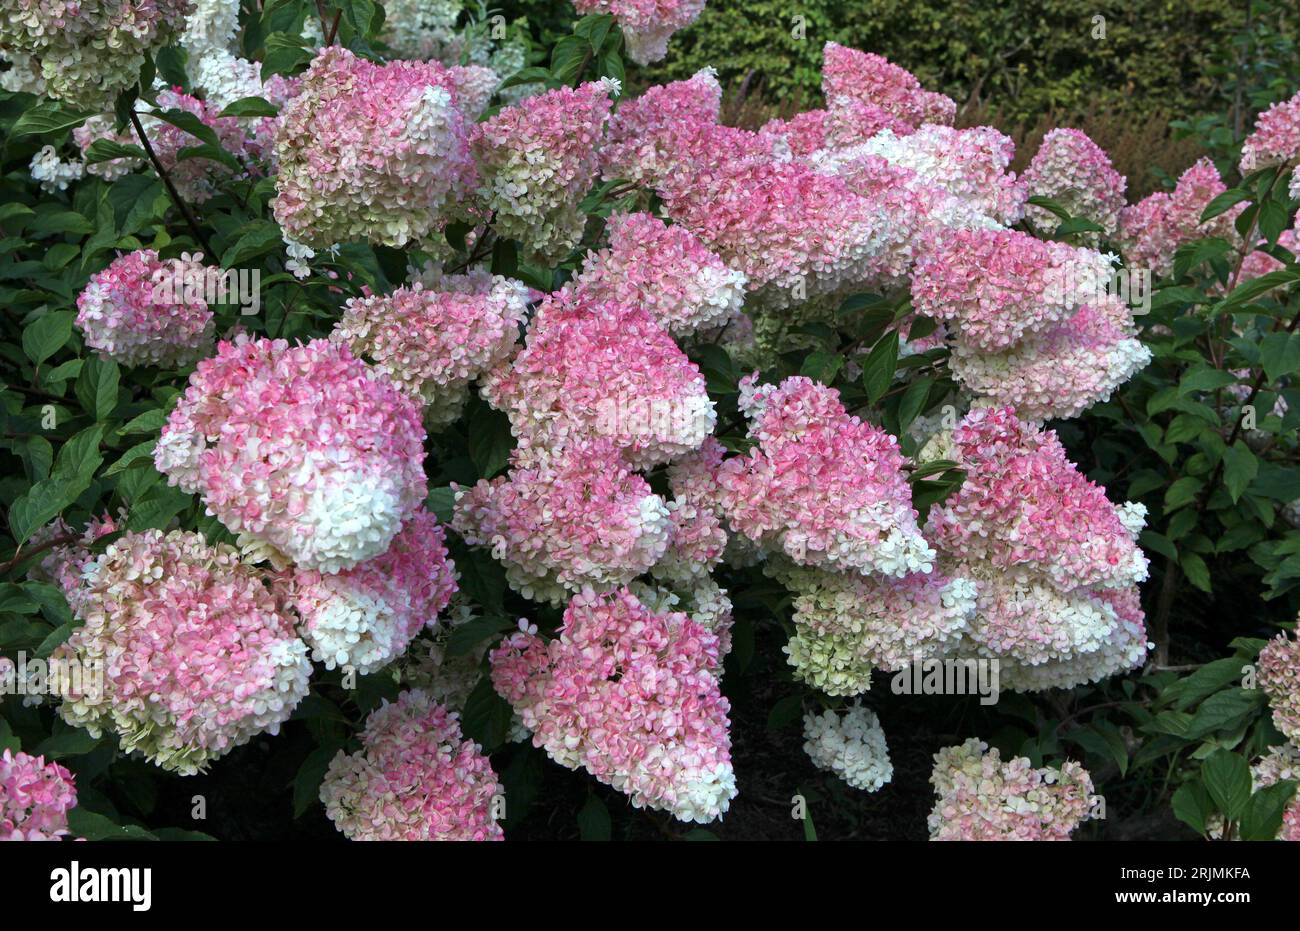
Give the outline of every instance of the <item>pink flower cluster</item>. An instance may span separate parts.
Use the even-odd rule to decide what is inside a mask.
[[[792,377],[778,385],[755,386],[756,375],[742,382],[741,408],[750,419],[749,435],[757,444],[748,454],[724,461],[717,470],[718,500],[730,528],[753,541],[786,555],[797,564],[899,577],[931,569],[934,553],[921,536],[911,501],[911,489],[903,473],[904,460],[895,437],[845,411],[838,392],[804,377]]]
[[[1245,205],[1240,204],[1203,224],[1201,216],[1212,199],[1225,191],[1226,187],[1212,161],[1206,156],[1186,170],[1180,177],[1173,192],[1157,192],[1120,211],[1119,239],[1130,267],[1150,269],[1154,276],[1166,275],[1172,270],[1174,255],[1179,246],[1200,238],[1217,236],[1233,240],[1236,236],[1233,222]]]
[[[378,66],[338,46],[323,49],[304,76],[300,92],[284,106],[276,140],[277,194],[271,206],[287,238],[310,246],[324,246],[359,238],[399,248],[411,241],[430,245],[475,186],[475,172],[469,146],[471,125],[461,110],[453,75],[437,62],[396,61]]]
[[[639,305],[588,301],[584,296],[562,291],[550,296],[536,313],[526,335],[526,346],[511,363],[498,366],[483,377],[480,390],[485,400],[508,415],[522,449],[553,449],[574,439],[606,438],[612,440],[637,468],[658,464],[696,448],[712,433],[716,420],[713,401],[708,397],[704,377],[647,309]]]
[[[1271,166],[1289,163],[1293,166],[1300,157],[1300,92],[1288,100],[1274,103],[1257,118],[1254,129],[1244,142],[1239,166],[1243,175]]]
[[[1145,509],[1140,505],[1113,506],[1100,488],[1078,473],[1054,434],[1018,420],[1009,408],[979,408],[969,413],[939,450],[932,439],[920,458],[936,451],[955,461],[967,474],[961,489],[930,511],[925,533],[940,552],[940,565],[975,584],[975,607],[960,652],[999,659],[1003,687],[1020,690],[1066,687],[1097,680],[1141,664],[1148,648],[1136,584],[1147,577],[1147,559],[1134,542],[1144,523]]]
[[[1108,235],[1114,235],[1118,228],[1120,212],[1125,205],[1126,179],[1114,169],[1108,155],[1083,132],[1076,129],[1056,128],[1045,135],[1036,154],[1022,177],[1028,195],[1050,198],[1057,201],[1073,216],[1089,219],[1101,226]],[[1043,207],[1028,207],[1026,217],[1035,227],[1044,232],[1054,231],[1059,220]]]
[[[28,576],[35,580],[48,581],[58,586],[74,610],[80,593],[82,576],[87,565],[95,558],[90,549],[97,540],[119,530],[118,522],[105,513],[102,518],[92,518],[77,538],[69,542],[52,546],[37,565],[28,570]],[[75,536],[72,528],[60,517],[34,532],[29,540],[29,546],[40,546],[54,540]]]
[[[622,178],[641,183],[656,185],[668,175],[678,160],[680,148],[719,122],[722,92],[713,69],[703,69],[687,80],[649,87],[641,96],[621,102],[618,110],[610,120],[600,155],[601,170],[606,181]]]
[[[1067,760],[1060,768],[1034,768],[1030,760],[1020,756],[1003,764],[998,750],[973,737],[961,745],[941,749],[935,756],[935,766],[930,779],[938,798],[928,820],[931,841],[980,841],[989,840],[1054,841],[1067,840],[1080,823],[1089,819],[1093,781],[1080,764]]]
[[[572,284],[581,296],[592,302],[644,306],[671,335],[680,338],[701,331],[715,331],[740,314],[747,280],[743,273],[729,269],[718,256],[709,251],[692,233],[680,226],[666,224],[647,212],[611,216],[607,226],[609,246],[588,254],[582,270]]]
[[[296,347],[283,340],[239,338],[218,344],[216,355],[200,363],[163,430],[155,450],[155,463],[173,485],[201,496],[208,510],[247,543],[269,549],[265,554],[275,561],[285,557],[303,567],[332,573],[381,554],[427,494],[423,442],[425,436],[417,403],[338,344],[319,339]]]
[[[617,93],[617,82],[606,79],[572,88],[563,87],[525,99],[474,127],[473,150],[483,178],[479,194],[498,234],[524,242],[528,256],[552,263],[565,258],[581,239],[586,217],[578,207],[598,173],[599,161],[597,153],[611,107],[610,93]]]
[[[340,751],[331,762],[321,785],[320,797],[328,817],[347,838],[360,841],[475,841],[500,840],[504,837],[494,815],[494,800],[504,793],[481,746],[463,736],[457,714],[450,712],[421,690],[402,691],[395,703],[385,702],[370,715],[360,736],[362,750],[351,754]]]
[[[721,695],[717,672],[719,657],[717,637],[681,613],[655,613],[625,590],[601,595],[586,593],[575,596],[566,609],[559,637],[548,642],[523,627],[491,653],[492,683],[532,731],[534,745],[543,748],[553,760],[571,769],[584,768],[598,779],[629,796],[633,806],[665,810],[682,821],[709,822],[725,813],[737,791],[731,763],[727,699]]]
[[[1300,747],[1300,639],[1282,634],[1269,642],[1260,653],[1258,661],[1260,683],[1268,697],[1274,723],[1279,731],[1295,744]]]
[[[602,590],[624,585],[651,568],[663,555],[673,531],[667,506],[642,477],[630,471],[614,444],[606,439],[572,441],[554,451],[539,451],[529,456],[515,455],[510,475],[481,481],[471,489],[458,489],[452,526],[471,544],[490,546],[494,556],[505,564],[509,583],[527,597],[562,604],[569,594],[587,587]]]
[[[280,572],[275,581],[277,596],[301,618],[300,633],[312,650],[313,659],[324,663],[327,669],[350,666],[362,675],[377,671],[402,654],[422,627],[434,627],[457,588],[455,567],[445,546],[445,533],[433,515],[421,509],[407,522],[383,554],[332,575],[309,569],[291,569]]]
[[[0,841],[52,841],[69,835],[67,813],[78,804],[74,777],[66,768],[54,761],[46,763],[44,757],[5,750],[0,755]]]
[[[615,16],[623,32],[629,57],[638,64],[645,65],[662,59],[666,55],[668,42],[674,33],[694,22],[706,5],[706,0],[574,0],[575,9],[581,14],[611,14]]]
[[[1300,747],[1293,743],[1273,747],[1251,767],[1253,788],[1257,791],[1283,780],[1300,782]],[[1300,793],[1296,794],[1283,811],[1282,822],[1276,840],[1300,842]]]
[[[280,610],[258,572],[242,562],[233,546],[207,544],[200,533],[149,531],[124,535],[84,568],[82,593],[72,602],[80,624],[53,657],[78,664],[84,670],[102,668],[103,688],[85,686],[64,694],[60,714],[70,724],[87,728],[94,736],[114,731],[125,751],[140,754],[165,769],[186,775],[201,771],[210,762],[265,731],[274,734],[306,694],[311,668],[305,644],[295,635],[292,618]]]
[[[961,338],[954,341],[948,364],[954,378],[969,392],[996,406],[1013,406],[1022,417],[1033,420],[1076,417],[1093,404],[1108,399],[1116,389],[1149,363],[1152,352],[1137,339],[1131,310],[1120,297],[1105,296],[1078,308],[1071,318],[998,354],[974,347]]]
[[[508,361],[516,346],[527,311],[529,291],[522,283],[476,270],[466,275],[441,276],[430,287],[420,282],[385,295],[350,299],[330,338],[345,345],[423,405],[425,423],[432,429],[443,428],[458,419],[468,395],[468,384],[490,368]]]
[[[953,100],[941,94],[925,90],[911,73],[876,54],[862,52],[828,41],[823,50],[822,86],[824,95],[832,107],[846,100],[870,104],[916,128],[926,124],[952,124],[956,114],[956,105]]]
[[[163,261],[154,250],[141,249],[118,256],[108,267],[93,275],[77,299],[78,314],[75,321],[90,349],[125,366],[148,365],[179,367],[193,363],[211,350],[214,340],[214,316],[203,297],[210,270],[195,256]]]

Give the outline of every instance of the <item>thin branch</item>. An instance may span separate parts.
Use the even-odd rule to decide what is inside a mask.
[[[209,241],[201,229],[196,218],[189,206],[180,196],[169,175],[159,160],[148,138],[137,113],[132,109],[130,113],[130,119],[148,157],[168,192],[171,199],[183,216],[191,231],[203,247],[209,260],[214,261],[218,258]]]

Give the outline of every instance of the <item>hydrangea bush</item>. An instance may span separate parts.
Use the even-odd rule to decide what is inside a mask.
[[[908,800],[876,836],[1048,840],[1117,835],[1154,812],[1169,836],[1300,837],[1300,647],[1286,623],[1300,606],[1300,268],[1296,257],[1300,94],[1264,110],[1227,165],[1207,158],[1136,204],[1106,152],[1077,128],[1054,128],[1017,173],[1013,140],[993,126],[962,126],[956,103],[876,53],[825,42],[820,105],[750,129],[724,124],[716,74],[639,88],[624,66],[662,60],[704,0],[579,0],[569,33],[556,37],[455,2],[299,0],[60,4],[32,0],[0,17],[0,190],[5,535],[0,550],[0,838],[244,836],[488,840],[543,836],[728,836],[730,812],[791,797],[795,836],[830,836],[879,800]],[[260,811],[185,812],[204,786],[244,786],[270,766]],[[775,769],[753,756],[765,740],[783,754]]]

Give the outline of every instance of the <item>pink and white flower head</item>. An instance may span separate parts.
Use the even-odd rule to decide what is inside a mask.
[[[718,638],[682,613],[655,613],[625,590],[613,593],[576,595],[567,608],[557,639],[546,642],[524,626],[491,653],[492,681],[498,692],[514,707],[533,734],[533,742],[559,764],[572,769],[584,768],[597,779],[628,795],[634,807],[665,810],[681,821],[707,823],[724,813],[737,792],[730,756],[728,701],[720,692]]]
[[[787,119],[774,118],[760,128],[760,134],[780,138],[793,157],[807,157],[821,151],[838,151],[856,146],[885,130],[889,130],[898,136],[908,135],[915,130],[908,123],[876,105],[863,102],[853,98],[843,98],[834,107],[800,112]]]
[[[1137,339],[1130,309],[1120,297],[1106,296],[1079,308],[1070,319],[997,354],[969,344],[959,336],[953,346],[949,364],[954,378],[970,393],[984,399],[993,406],[1012,406],[1024,419],[1040,421],[1055,418],[1074,418],[1096,403],[1103,401],[1151,360],[1151,351]]]
[[[952,230],[939,237],[916,261],[911,291],[915,311],[940,321],[954,321],[964,343],[972,349],[995,353],[1009,349],[1028,337],[1051,329],[1072,317],[1077,307],[1103,292],[1112,274],[1112,258],[1095,251],[1058,242],[1047,242],[1015,230]]]
[[[1300,782],[1300,748],[1293,743],[1274,747],[1251,768],[1254,791],[1273,785],[1284,780]],[[1276,839],[1283,841],[1300,841],[1300,792],[1284,808],[1282,823]]]
[[[211,350],[214,340],[214,316],[204,299],[209,272],[198,256],[163,261],[154,250],[141,249],[118,256],[109,266],[92,276],[77,299],[78,313],[75,321],[89,348],[126,366],[147,365],[179,367],[191,364]]]
[[[407,522],[384,554],[332,575],[314,570],[294,568],[282,572],[274,579],[278,597],[301,618],[300,633],[312,650],[312,659],[324,663],[327,669],[350,666],[362,675],[378,671],[398,657],[423,627],[436,628],[440,612],[446,607],[457,588],[455,565],[448,557],[444,531],[433,515],[421,509]]]
[[[1258,662],[1260,683],[1268,697],[1274,723],[1279,731],[1296,745],[1300,747],[1300,641],[1293,635],[1282,634],[1268,643],[1260,653]]]
[[[170,43],[184,27],[186,18],[194,8],[192,0],[98,0],[92,3],[71,3],[60,0],[15,0],[6,4],[0,19],[0,45],[15,67],[32,72],[40,80],[42,94],[66,102],[71,108],[95,111],[111,110],[116,94],[137,82],[146,53]]]
[[[1068,760],[1059,768],[1034,768],[1028,758],[1016,757],[1003,764],[998,750],[973,737],[962,744],[942,749],[935,756],[935,767],[930,778],[938,799],[928,819],[931,840],[1067,840],[1080,823],[1089,819],[1093,785],[1090,776],[1080,764]]]
[[[924,89],[914,75],[880,56],[828,42],[823,50],[822,88],[829,107],[851,100],[874,105],[916,128],[926,124],[952,124],[956,114],[956,104],[950,97]]]
[[[1300,92],[1288,100],[1274,103],[1257,118],[1254,129],[1244,142],[1239,168],[1244,176],[1268,166],[1297,162],[1300,158]]]
[[[635,213],[614,215],[608,222],[609,247],[589,254],[573,285],[589,301],[645,306],[672,336],[679,338],[701,331],[717,330],[740,314],[745,295],[746,275],[729,268],[684,227],[667,225],[649,213]]]
[[[423,405],[425,423],[432,429],[444,427],[457,420],[469,393],[469,384],[489,368],[507,361],[514,352],[527,311],[529,291],[523,283],[477,271],[464,275],[442,277],[431,287],[419,282],[386,295],[351,298],[329,339],[343,344]]]
[[[1032,599],[1049,591],[1045,586],[1027,587],[1012,590],[1012,598],[1000,601],[996,582],[990,598],[982,578],[975,583],[982,589],[971,629],[982,631],[996,626],[1005,633],[1014,629],[1006,624],[1010,617],[1032,624],[1042,621],[1043,626],[1032,633],[1028,642],[1041,646],[1045,632],[1050,637],[1055,630],[1070,630],[1071,652],[1052,651],[1042,662],[1028,662],[1020,651],[995,656],[999,663],[1000,688],[1019,692],[1070,688],[1099,681],[1141,667],[1154,644],[1148,642],[1138,586],[1077,590],[1066,597],[1048,592],[1043,602],[1026,606],[1013,600],[1017,597]],[[986,633],[981,642],[986,646],[995,642]],[[986,655],[993,650],[976,647],[974,652]],[[1010,613],[997,615],[997,608]]]
[[[1137,506],[1118,507],[1107,499],[1104,489],[1085,478],[1070,461],[1055,433],[1020,421],[1010,408],[980,408],[970,411],[953,432],[951,455],[967,473],[961,489],[930,511],[925,533],[938,549],[965,563],[985,563],[997,572],[1025,571],[1042,575],[1064,593],[1080,587],[1124,587],[1146,579],[1148,562],[1135,540],[1142,527],[1145,510]]]
[[[53,761],[47,763],[43,757],[5,749],[0,755],[0,841],[53,841],[69,835],[68,812],[78,804],[75,781],[68,769]]]
[[[1100,224],[1108,235],[1114,235],[1118,228],[1120,211],[1125,205],[1126,179],[1115,170],[1107,154],[1083,132],[1077,129],[1059,128],[1047,132],[1022,178],[1028,195],[1050,198],[1060,203],[1073,216],[1086,218]],[[1059,220],[1045,208],[1029,206],[1025,216],[1039,231],[1054,232]]]
[[[473,149],[483,180],[479,192],[485,211],[494,215],[494,225],[501,236],[516,239],[525,245],[528,256],[557,261],[564,258],[580,242],[586,218],[578,206],[597,176],[599,161],[598,151],[611,108],[611,94],[618,94],[617,82],[607,78],[574,88],[562,87],[518,102],[475,127]]]
[[[193,203],[203,203],[219,192],[219,181],[233,176],[233,169],[222,162],[202,157],[181,158],[182,151],[200,144],[192,134],[155,116],[144,116],[142,122],[159,162],[167,172],[181,197]],[[219,110],[209,103],[175,89],[162,91],[158,94],[156,112],[178,110],[195,116],[201,123],[214,131],[223,149],[237,157],[250,154],[248,136],[239,118],[218,116]]]
[[[385,702],[370,715],[360,736],[361,751],[350,754],[340,750],[331,762],[321,785],[320,798],[331,821],[351,841],[480,841],[504,839],[494,815],[494,800],[504,793],[481,746],[463,736],[457,714],[438,704],[423,690],[403,691],[394,703]]]
[[[734,625],[733,604],[727,593],[708,574],[689,579],[674,581],[669,585],[657,578],[654,584],[636,581],[629,584],[628,589],[648,608],[655,614],[678,612],[687,614],[690,619],[717,637],[719,663],[714,669],[719,679],[723,671],[721,662],[731,650],[732,642],[731,630]]]
[[[488,372],[481,381],[481,395],[493,406],[506,412],[522,449],[557,447],[575,439],[607,438],[620,448],[635,467],[646,467],[665,462],[700,446],[713,430],[717,418],[702,374],[645,307],[608,302],[591,302],[569,291],[552,295],[536,313],[526,335],[526,347],[510,362]]]
[[[1200,218],[1212,199],[1227,190],[1212,161],[1206,156],[1186,170],[1180,177],[1173,192],[1156,192],[1121,211],[1119,237],[1128,266],[1149,269],[1157,276],[1167,275],[1172,269],[1175,252],[1179,246],[1200,238],[1218,236],[1233,241],[1237,235],[1233,225],[1236,217],[1245,207],[1244,203],[1237,205],[1221,215],[1203,223]]]
[[[629,57],[637,64],[644,65],[663,59],[667,53],[668,41],[674,33],[694,22],[706,5],[706,0],[574,0],[575,9],[581,14],[611,14],[616,17],[625,38]]]
[[[58,586],[74,610],[81,595],[81,582],[85,568],[96,557],[90,549],[98,540],[119,530],[118,522],[106,513],[100,518],[92,518],[79,536],[69,542],[53,546],[44,554],[39,563],[28,570],[28,577],[34,580],[50,582]],[[75,536],[72,528],[60,517],[34,532],[27,543],[31,547],[40,546],[56,540]]]
[[[277,195],[271,206],[288,239],[315,247],[358,239],[399,247],[411,242],[431,243],[475,186],[475,171],[469,147],[470,124],[460,109],[452,74],[437,62],[396,61],[378,66],[338,46],[322,50],[304,76],[300,91],[284,108],[276,141]]]
[[[511,473],[457,492],[452,526],[472,545],[491,546],[494,557],[505,564],[508,582],[527,597],[561,605],[570,594],[586,587],[601,590],[619,587],[648,570],[663,556],[673,530],[667,506],[643,478],[630,470],[610,440],[575,440],[558,449],[515,456]]]
[[[778,386],[754,384],[756,375],[742,381],[740,407],[750,419],[749,435],[758,444],[746,455],[729,459],[720,466],[718,476],[720,503],[730,529],[803,565],[900,577],[931,570],[934,553],[919,532],[897,440],[882,430],[846,412],[836,391],[802,376],[787,379]]]
[[[804,749],[817,768],[836,774],[850,787],[869,792],[875,792],[892,779],[893,771],[883,730],[875,713],[856,704],[846,708],[843,714],[832,708],[820,714],[805,713],[803,720]]]
[[[977,127],[960,130],[948,126],[926,125],[910,135],[901,136],[885,129],[852,150],[856,152],[879,155],[894,165],[914,171],[921,182],[947,192],[982,215],[1000,223],[1014,223],[1024,216],[1027,197],[1025,184],[1008,170],[1015,153],[1014,141],[991,127]]]
[[[84,688],[65,692],[59,714],[70,724],[87,728],[95,737],[106,731],[116,733],[124,751],[138,753],[165,769],[189,776],[262,732],[274,734],[306,694],[311,668],[305,644],[295,635],[292,617],[280,611],[258,571],[243,563],[233,546],[207,544],[199,533],[150,531],[125,534],[83,570],[83,595],[73,607],[81,624],[53,656],[89,668],[102,663],[104,688]]]
[[[974,615],[976,589],[968,579],[938,571],[914,573],[900,578],[885,578],[788,565],[778,560],[771,563],[766,571],[792,590],[795,631],[784,650],[798,678],[829,695],[852,696],[868,691],[873,668],[897,672],[920,658],[938,658],[953,654]]]
[[[817,171],[810,163],[773,152],[773,138],[728,127],[703,127],[696,138],[681,141],[671,167],[656,183],[668,217],[693,233],[732,268],[743,272],[766,308],[780,309],[843,291],[873,279],[879,272],[893,220],[873,201],[854,193],[842,179]]]
[[[303,568],[335,573],[383,553],[428,493],[423,467],[425,435],[417,403],[339,344],[320,339],[296,347],[283,340],[251,339],[242,335],[219,344],[216,355],[200,363],[165,427],[155,450],[155,463],[171,484],[201,496],[209,512],[272,562],[291,561]]]
[[[622,178],[641,183],[656,184],[672,170],[684,145],[719,123],[722,91],[713,69],[703,69],[687,80],[651,86],[639,97],[623,101],[609,122],[607,134],[599,154],[603,176],[607,181]]]

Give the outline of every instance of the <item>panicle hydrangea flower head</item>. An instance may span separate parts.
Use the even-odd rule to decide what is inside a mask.
[[[915,311],[940,321],[955,321],[965,344],[973,350],[998,352],[1009,349],[1028,336],[1048,330],[1070,318],[1078,306],[1102,291],[1111,276],[1111,259],[1102,253],[1057,242],[1047,242],[1015,230],[961,229],[946,232],[930,245],[916,262],[911,290]]]
[[[5,749],[0,755],[0,841],[53,841],[69,835],[67,813],[78,804],[75,781],[68,769],[53,761],[47,763],[43,757]]]
[[[1213,198],[1226,191],[1226,187],[1212,161],[1206,156],[1186,170],[1180,177],[1173,192],[1157,192],[1122,210],[1119,223],[1119,237],[1129,267],[1150,269],[1154,276],[1167,275],[1172,270],[1175,251],[1179,246],[1200,238],[1214,236],[1235,240],[1234,220],[1246,206],[1242,203],[1206,222],[1201,221],[1202,214]]]
[[[586,217],[577,206],[597,176],[599,161],[598,151],[611,108],[611,92],[617,94],[617,82],[604,79],[574,88],[562,87],[523,100],[475,126],[473,148],[483,180],[479,193],[501,236],[517,239],[526,246],[528,256],[547,261],[561,261],[580,241]]]
[[[567,291],[552,295],[538,310],[526,334],[526,346],[511,363],[498,366],[483,376],[480,391],[485,400],[508,415],[521,449],[556,447],[574,439],[605,437],[616,444],[635,467],[646,467],[665,462],[700,446],[716,425],[714,403],[708,396],[704,377],[645,307],[609,302],[593,302]]]
[[[803,720],[804,749],[816,767],[836,774],[851,787],[869,792],[875,792],[892,779],[893,771],[883,730],[875,713],[858,705],[851,705],[843,714],[831,708],[818,715],[805,713]]]
[[[70,183],[84,177],[86,167],[77,161],[61,161],[53,145],[46,145],[32,157],[29,168],[32,179],[38,182],[42,190],[48,193],[54,193],[65,190]]]
[[[1066,840],[1081,822],[1088,819],[1093,783],[1087,771],[1079,764],[1068,760],[1059,768],[1034,768],[1028,758],[1017,757],[1003,764],[998,750],[973,737],[963,744],[942,749],[935,756],[935,767],[930,778],[938,797],[928,820],[931,840]]]
[[[687,80],[651,86],[639,97],[623,101],[609,122],[607,134],[599,154],[603,176],[607,180],[624,178],[640,183],[654,183],[664,177],[676,160],[679,149],[688,142],[719,123],[722,89],[712,69],[703,69]]]
[[[436,703],[426,692],[409,689],[371,713],[360,736],[362,750],[351,755],[341,750],[330,763],[319,792],[328,817],[349,840],[478,841],[503,839],[502,830],[493,815],[493,799],[504,794],[489,761],[478,744],[463,736],[457,714]]]
[[[949,364],[954,378],[969,392],[996,406],[1011,406],[1025,419],[1040,421],[1055,418],[1074,418],[1097,402],[1107,400],[1118,386],[1124,383],[1151,361],[1151,351],[1137,339],[1130,309],[1120,297],[1106,296],[1080,307],[1071,318],[1000,353],[991,353],[958,338],[953,345]]]
[[[232,342],[220,342],[216,355],[200,363],[163,430],[155,451],[155,463],[171,484],[201,496],[209,512],[249,543],[272,549],[264,554],[274,562],[286,558],[304,568],[334,573],[382,553],[427,495],[423,442],[425,436],[417,403],[339,344],[320,339],[296,347],[283,340],[251,339],[241,335]]]
[[[1097,222],[1110,236],[1117,232],[1120,212],[1125,205],[1126,179],[1114,169],[1108,155],[1080,129],[1056,128],[1044,135],[1038,150],[1022,177],[1028,195],[1055,199],[1073,215]],[[1039,231],[1054,232],[1058,219],[1044,208],[1029,206],[1025,216]]]
[[[956,117],[956,104],[950,97],[924,89],[914,75],[880,56],[828,42],[823,50],[822,83],[823,93],[829,105],[833,106],[847,99],[875,105],[917,129],[923,124],[951,124]]]
[[[955,429],[953,455],[967,473],[961,489],[930,510],[925,535],[941,550],[965,562],[982,562],[1003,573],[1018,569],[1045,575],[1061,592],[1088,586],[1123,587],[1147,578],[1147,560],[1135,542],[1137,531],[1129,526],[1128,516],[1106,498],[1105,491],[1078,472],[1054,432],[1021,422],[1010,408],[979,408],[971,411]]]
[[[90,2],[68,2],[64,0],[11,0],[0,14],[0,46],[15,65],[40,77],[44,94],[67,103],[73,108],[97,111],[110,110],[118,92],[136,83],[146,54],[169,43],[181,30],[194,7],[192,0],[94,0]]]
[[[1251,767],[1253,786],[1255,792],[1284,780],[1300,782],[1300,748],[1293,744],[1274,747]],[[1296,793],[1283,811],[1282,824],[1276,839],[1283,841],[1300,841],[1300,793]]]
[[[457,489],[453,526],[471,545],[491,546],[494,557],[505,564],[509,583],[527,597],[563,604],[569,593],[588,588],[603,590],[620,586],[646,571],[663,556],[673,530],[667,506],[642,477],[631,471],[609,440],[575,440],[558,449],[516,456],[510,474],[490,481],[482,480],[471,489]]]
[[[1279,731],[1295,744],[1300,747],[1300,639],[1282,633],[1261,650],[1258,661],[1260,683],[1268,697],[1274,723]]]
[[[106,513],[101,517],[91,519],[78,537],[71,528],[61,517],[33,532],[28,542],[29,547],[41,546],[60,539],[69,539],[69,542],[53,545],[36,565],[28,569],[28,577],[33,580],[50,582],[59,587],[74,610],[82,590],[82,576],[85,568],[95,557],[90,548],[100,539],[119,530],[118,522]]]
[[[199,59],[213,52],[231,52],[238,29],[240,0],[194,0],[193,12],[187,18],[184,31],[180,37],[179,43],[193,59]]]
[[[977,127],[960,130],[948,126],[926,125],[911,135],[901,136],[885,129],[853,149],[859,152],[879,155],[894,165],[915,171],[921,182],[949,193],[982,215],[1002,223],[1014,223],[1023,216],[1027,194],[1024,182],[1008,170],[1015,153],[1014,141],[991,127]]]
[[[190,133],[155,116],[145,115],[141,121],[159,162],[167,172],[181,197],[193,203],[204,203],[218,192],[218,181],[233,175],[233,169],[221,162],[206,158],[181,158],[182,150],[195,147],[197,140]],[[158,93],[156,112],[179,110],[197,117],[200,122],[214,131],[223,149],[238,157],[250,153],[248,136],[239,119],[232,117],[220,117],[217,108],[202,100],[174,89]]]
[[[683,613],[655,613],[626,590],[604,594],[580,593],[568,604],[558,638],[547,642],[523,628],[491,652],[492,680],[497,691],[514,707],[533,734],[533,742],[558,763],[572,769],[584,768],[599,780],[628,795],[634,807],[665,810],[681,821],[707,823],[724,813],[737,792],[730,757],[728,701],[720,692],[718,638]]]
[[[386,295],[351,298],[330,338],[347,346],[400,388],[418,399],[425,409],[425,423],[432,429],[444,427],[457,420],[468,396],[468,384],[490,368],[509,360],[519,339],[519,328],[525,321],[530,292],[522,283],[483,272],[472,272],[466,275],[441,277],[432,288],[419,282]]]
[[[78,313],[75,321],[89,348],[125,366],[148,365],[179,367],[191,364],[211,350],[214,342],[214,316],[204,299],[209,274],[219,270],[206,268],[197,257],[162,261],[154,250],[143,249],[123,254],[91,278],[77,299]]]
[[[897,439],[845,411],[837,391],[799,375],[776,385],[753,386],[754,375],[742,382],[741,407],[750,419],[749,434],[758,444],[746,455],[727,460],[718,470],[720,503],[730,528],[751,540],[786,554],[796,563],[841,571],[874,572],[897,577],[930,570],[934,553],[919,532]]]
[[[617,19],[626,41],[628,56],[638,65],[646,65],[663,59],[667,53],[668,41],[674,33],[694,22],[706,5],[706,0],[574,0],[575,9],[581,14],[611,14]]]
[[[300,617],[300,635],[312,649],[312,658],[330,668],[351,666],[363,676],[383,668],[403,652],[423,626],[434,627],[457,588],[455,567],[445,546],[445,532],[432,514],[420,509],[404,526],[384,554],[334,574],[295,568],[282,571],[274,581],[278,597]]]
[[[123,750],[138,753],[165,769],[189,776],[262,732],[275,734],[307,692],[311,669],[306,646],[294,632],[292,618],[281,612],[259,573],[241,561],[231,545],[209,545],[198,532],[152,530],[124,535],[84,568],[82,593],[73,606],[81,623],[53,657],[89,668],[102,663],[103,688],[76,688],[65,693],[59,714],[70,724],[87,728],[95,737],[107,730],[118,734]]]
[[[644,306],[671,335],[679,338],[704,330],[716,330],[740,314],[747,280],[743,273],[728,268],[719,257],[710,252],[692,233],[680,226],[666,224],[649,213],[616,214],[608,222],[609,247],[598,252],[589,253],[582,270],[572,285],[590,301]]]
[[[692,139],[684,140],[655,185],[670,219],[688,229],[732,268],[743,272],[766,305],[776,309],[841,292],[878,274],[891,220],[876,202],[852,192],[843,179],[817,171],[807,161],[790,159],[772,151],[772,138],[738,129],[708,126]]]
[[[322,50],[303,77],[300,92],[283,107],[276,143],[277,194],[271,206],[287,237],[309,246],[327,246],[357,238],[398,248],[410,242],[432,242],[475,185],[475,170],[469,147],[469,125],[459,106],[454,79],[448,69],[436,62],[393,61],[385,65],[374,64],[338,46]]]
[[[937,658],[953,653],[975,612],[975,587],[969,580],[939,571],[914,573],[900,578],[881,578],[789,565],[774,560],[765,570],[793,591],[795,633],[784,649],[797,677],[829,695],[852,696],[868,691],[873,668],[897,672],[919,658]]]
[[[1245,175],[1266,167],[1300,160],[1300,92],[1286,101],[1275,102],[1257,118],[1254,129],[1244,142],[1240,163],[1240,172]]]

